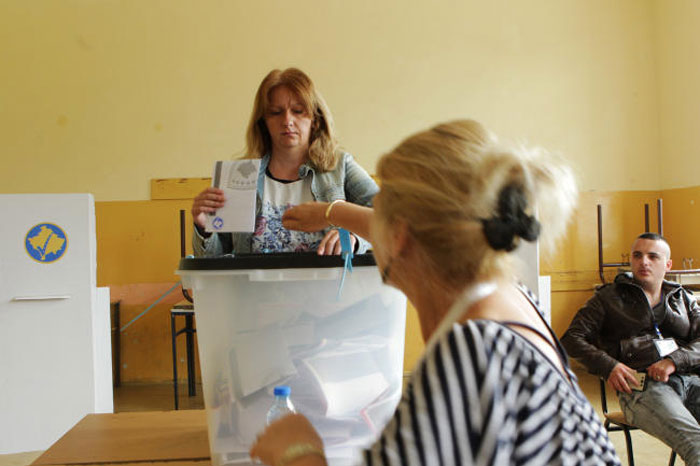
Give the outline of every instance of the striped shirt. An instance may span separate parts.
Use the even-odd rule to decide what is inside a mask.
[[[455,325],[427,352],[415,371],[396,411],[377,442],[364,453],[364,463],[371,465],[620,465],[619,461],[606,431],[578,385],[575,376],[566,363],[566,355],[558,344],[569,380],[529,341],[504,324],[486,320],[476,320]]]

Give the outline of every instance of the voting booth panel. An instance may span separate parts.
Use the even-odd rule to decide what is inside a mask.
[[[98,412],[112,412],[111,352],[109,314],[109,289],[96,287],[96,249],[94,199],[90,194],[25,194],[21,195],[0,195],[0,212],[5,220],[0,233],[0,320],[0,454],[46,449],[86,414]]]
[[[521,241],[516,250],[512,253],[512,257],[514,268],[514,274],[520,282],[538,297],[540,308],[544,315],[546,321],[551,325],[551,281],[549,276],[539,276],[539,242],[531,242]]]

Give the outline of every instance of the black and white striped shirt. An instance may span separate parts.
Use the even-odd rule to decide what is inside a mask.
[[[415,371],[392,420],[387,425],[378,441],[364,453],[364,462],[370,465],[620,465],[619,460],[602,424],[577,384],[575,374],[564,364],[570,381],[529,341],[504,324],[486,320],[476,320],[454,325],[426,354]],[[559,346],[564,362],[567,358]]]

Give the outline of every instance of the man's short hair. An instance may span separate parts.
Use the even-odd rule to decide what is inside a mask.
[[[661,235],[657,233],[650,232],[646,232],[638,236],[637,239],[644,239],[658,241],[660,240],[665,242],[668,246],[669,243],[667,239]]]

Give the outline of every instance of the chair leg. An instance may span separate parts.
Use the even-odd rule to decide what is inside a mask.
[[[676,457],[676,452],[674,451],[672,451],[671,454],[669,461],[669,466],[674,466]]]
[[[171,333],[172,347],[173,369],[173,378],[174,400],[174,409],[179,410],[178,384],[177,373],[177,355],[176,338],[177,334],[176,329],[175,315],[171,313]]]
[[[114,303],[113,328],[115,329],[114,336],[114,350],[113,356],[114,372],[113,387],[121,387],[121,362],[120,355],[121,357],[120,329],[121,325],[120,314],[120,301],[118,301]]]
[[[629,466],[634,466],[634,461],[631,435],[629,429],[625,428],[624,427],[624,432],[626,440],[627,453],[628,457],[628,462]]]
[[[188,395],[191,397],[196,395],[195,374],[194,347],[194,335],[193,315],[185,315],[186,325],[186,342],[187,364],[188,386]]]

